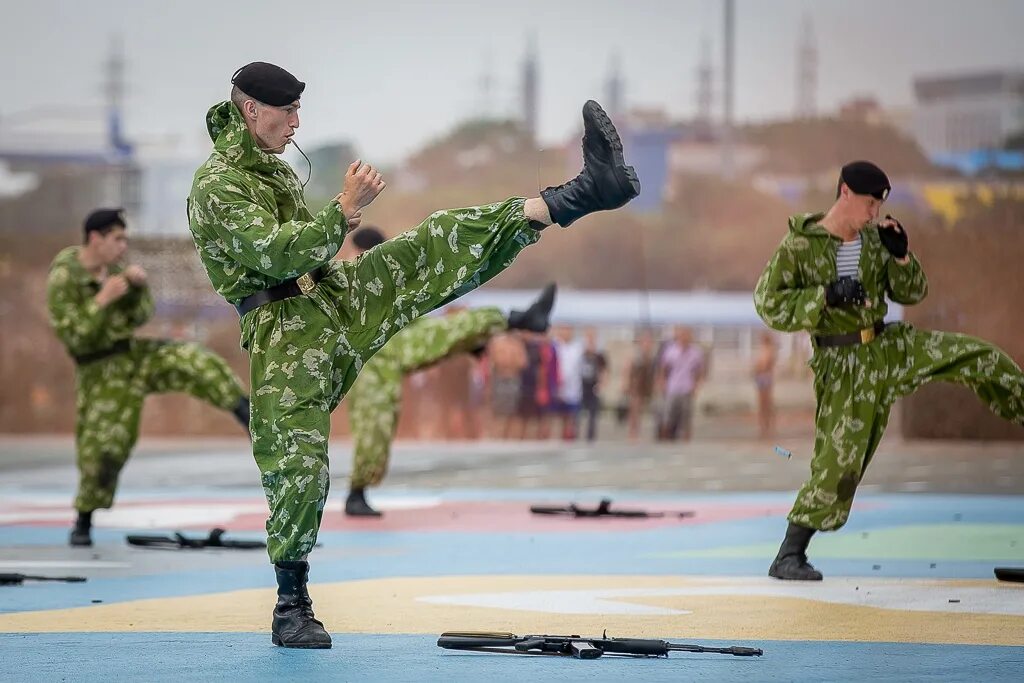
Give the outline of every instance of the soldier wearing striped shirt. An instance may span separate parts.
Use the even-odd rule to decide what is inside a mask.
[[[766,325],[780,331],[808,330],[816,347],[811,362],[817,404],[815,446],[810,476],[801,489],[790,513],[787,534],[768,574],[778,579],[821,580],[822,574],[807,562],[806,550],[814,532],[839,530],[847,521],[856,490],[884,432],[894,400],[933,380],[956,382],[970,387],[996,414],[1024,426],[1024,373],[1004,352],[985,341],[965,335],[918,330],[906,323],[885,323],[886,298],[904,305],[915,305],[927,295],[927,281],[919,261],[911,254],[906,229],[890,215],[878,222],[879,211],[891,188],[888,178],[880,168],[865,160],[843,166],[834,205],[825,213],[791,216],[788,232],[760,278],[755,291],[755,306]]]

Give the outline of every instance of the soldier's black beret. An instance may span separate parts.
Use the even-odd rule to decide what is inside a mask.
[[[884,172],[876,165],[868,161],[861,160],[849,163],[842,167],[840,181],[848,186],[853,193],[871,195],[880,200],[885,200],[891,188],[890,181]]]
[[[265,62],[253,62],[238,69],[232,77],[231,83],[239,88],[242,92],[263,103],[274,106],[286,106],[299,99],[305,87],[305,83],[299,80],[289,72],[278,66]]]
[[[117,208],[105,208],[95,210],[89,214],[84,223],[84,231],[87,233],[93,231],[103,230],[112,225],[118,224],[122,227],[126,227],[123,209]]]

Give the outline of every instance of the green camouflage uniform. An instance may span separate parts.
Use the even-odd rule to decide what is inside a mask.
[[[233,410],[246,395],[238,380],[224,360],[196,344],[154,339],[132,339],[133,330],[146,322],[153,314],[153,300],[148,286],[131,286],[125,296],[103,308],[94,301],[101,285],[79,261],[80,247],[70,247],[61,251],[51,265],[48,282],[48,305],[51,323],[58,337],[72,356],[82,356],[107,349],[124,340],[130,340],[130,350],[76,366],[76,451],[80,478],[75,508],[83,512],[112,506],[119,474],[138,438],[141,410],[146,394],[183,391],[225,410]],[[116,266],[110,268],[111,276],[121,271]]]
[[[349,412],[354,452],[351,487],[358,488],[379,485],[387,471],[390,449],[399,417],[402,383],[405,375],[434,364],[453,354],[474,350],[483,344],[492,336],[508,328],[506,316],[497,308],[483,308],[459,312],[443,317],[419,318],[394,337],[366,363],[346,399]]]
[[[329,487],[328,457],[329,417],[372,354],[403,326],[492,278],[511,264],[517,253],[540,237],[524,217],[524,199],[516,198],[485,206],[436,212],[416,228],[373,249],[354,262],[332,261],[349,229],[340,205],[333,200],[315,216],[307,210],[299,181],[291,168],[277,157],[257,148],[237,109],[229,101],[211,107],[206,119],[215,151],[196,174],[189,202],[190,227],[197,250],[215,289],[231,303],[324,265],[329,273],[307,294],[263,305],[241,318],[241,343],[250,355],[253,448],[270,508],[267,526],[269,555],[273,562],[302,560],[314,546]]]
[[[916,330],[910,325],[896,322],[869,343],[815,349],[811,362],[817,403],[815,448],[810,477],[798,494],[788,521],[817,530],[836,530],[846,523],[857,487],[881,439],[894,401],[932,379],[968,385],[996,414],[1024,426],[1024,373],[1004,352],[983,340],[960,334]],[[815,336],[843,334],[865,329],[884,319],[887,310],[886,297],[905,306],[920,302],[927,293],[927,282],[919,261],[910,253],[910,262],[901,266],[887,251],[874,228],[863,229],[859,273],[870,305],[841,308],[825,307],[825,285],[837,279],[836,256],[840,241],[818,224],[821,214],[792,216],[789,231],[760,278],[755,291],[755,306],[762,319],[773,329],[790,332],[804,330]]]

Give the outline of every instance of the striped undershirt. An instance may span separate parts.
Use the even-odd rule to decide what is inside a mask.
[[[848,276],[856,278],[859,274],[859,262],[862,246],[862,237],[858,234],[855,240],[848,242],[844,242],[839,245],[837,252],[837,271],[839,277]]]

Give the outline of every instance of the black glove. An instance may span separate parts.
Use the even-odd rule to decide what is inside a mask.
[[[897,227],[893,228],[877,227],[881,241],[885,247],[895,258],[900,259],[905,258],[908,253],[908,238],[904,227],[895,219],[886,214],[886,218],[895,221]]]
[[[847,307],[855,305],[863,305],[866,299],[866,293],[861,282],[850,276],[844,276],[825,287],[826,302],[829,307]]]

